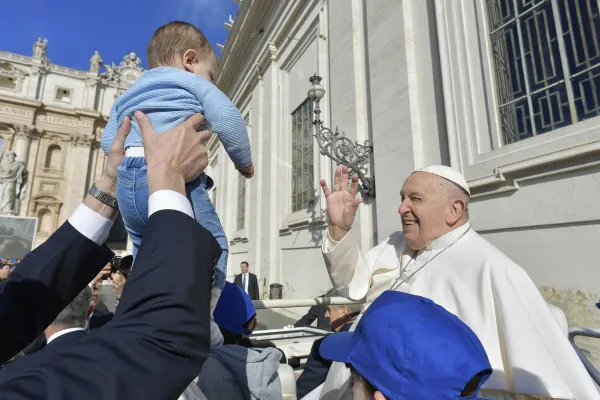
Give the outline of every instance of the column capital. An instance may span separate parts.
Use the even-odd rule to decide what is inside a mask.
[[[15,132],[15,136],[20,137],[32,138],[33,137],[41,133],[37,131],[35,127],[27,125],[16,125],[14,126]]]
[[[90,135],[78,134],[80,135],[75,135],[71,137],[71,141],[75,147],[91,147],[92,144],[94,140],[94,137]]]

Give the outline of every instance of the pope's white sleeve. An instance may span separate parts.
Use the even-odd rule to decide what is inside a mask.
[[[371,276],[371,270],[360,250],[358,244],[355,240],[350,232],[347,234],[338,242],[333,241],[326,230],[323,239],[322,252],[327,269],[334,288],[340,296],[355,300],[359,300],[365,297],[370,286]]]

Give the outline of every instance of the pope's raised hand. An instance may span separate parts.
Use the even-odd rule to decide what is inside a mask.
[[[357,208],[364,201],[356,198],[358,191],[358,177],[353,175],[350,185],[348,183],[348,167],[344,167],[340,169],[337,169],[335,174],[333,191],[332,192],[323,178],[320,182],[322,189],[326,199],[329,222],[329,233],[332,239],[338,241],[344,237],[350,229],[355,219]]]

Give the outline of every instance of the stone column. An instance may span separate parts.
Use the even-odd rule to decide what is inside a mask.
[[[68,182],[64,196],[64,205],[61,210],[61,217],[59,223],[62,223],[75,209],[83,199],[88,188],[87,186],[91,147],[94,136],[80,134],[74,136],[68,149],[65,171],[65,177]]]
[[[17,156],[17,160],[23,162],[28,166],[28,161],[31,142],[32,137],[35,133],[35,129],[31,127],[24,125],[15,126],[15,139],[14,150]]]
[[[95,109],[95,105],[98,83],[99,79],[97,73],[88,73],[86,81],[86,87],[84,103],[84,108],[88,109],[93,110]]]
[[[35,63],[30,73],[29,81],[27,91],[27,97],[34,99],[37,99],[38,95],[38,89],[40,85],[41,77],[47,72],[48,68],[48,61],[45,59],[35,59],[35,58],[31,61]]]

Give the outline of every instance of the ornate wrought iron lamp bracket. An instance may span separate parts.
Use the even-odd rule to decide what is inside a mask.
[[[321,112],[320,107],[320,102],[326,91],[320,83],[322,78],[316,74],[309,79],[312,85],[308,93],[308,97],[313,103],[313,112],[315,116],[313,123],[315,130],[314,136],[318,143],[321,154],[327,156],[339,165],[347,166],[351,175],[357,175],[360,182],[360,191],[363,196],[375,197],[375,178],[372,176],[366,176],[367,169],[373,149],[369,139],[362,144],[352,141],[346,137],[344,133],[340,133],[336,126],[335,132],[322,124],[324,124],[320,117]]]

